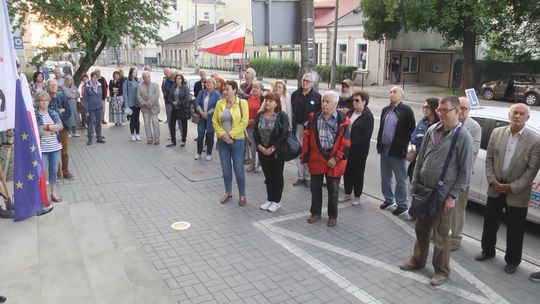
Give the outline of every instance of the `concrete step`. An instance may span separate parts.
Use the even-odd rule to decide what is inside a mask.
[[[100,211],[105,228],[108,232],[115,250],[115,252],[121,262],[129,281],[132,285],[137,303],[171,304],[176,303],[170,291],[153,266],[143,251],[138,240],[134,236],[125,220],[117,211],[110,207],[100,207]]]
[[[0,295],[8,297],[8,303],[16,304],[33,303],[40,303],[40,275],[38,249],[38,229],[37,218],[33,217],[24,221],[18,222],[8,219],[0,219]]]
[[[91,304],[96,303],[93,290],[79,243],[80,237],[75,230],[70,211],[70,205],[66,202],[55,205],[53,212],[38,218],[38,238],[37,242],[39,252],[40,284],[35,287],[41,286],[41,301],[35,302],[25,302],[27,303],[60,304],[66,303]]]

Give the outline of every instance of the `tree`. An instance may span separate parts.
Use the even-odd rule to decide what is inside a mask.
[[[23,21],[31,15],[44,25],[47,32],[52,33],[57,33],[61,31],[68,31],[68,40],[55,47],[60,51],[79,51],[82,55],[79,68],[74,76],[77,85],[82,75],[86,73],[94,63],[105,47],[120,44],[123,36],[128,35],[138,42],[144,44],[148,42],[161,40],[157,34],[160,24],[168,22],[168,10],[175,5],[175,0],[50,0],[46,1],[9,1],[10,11],[15,18],[15,25],[25,25]]]
[[[479,40],[486,37],[490,33],[495,32],[503,25],[498,21],[501,17],[501,12],[505,9],[509,2],[504,0],[384,0],[362,0],[361,5],[364,16],[365,37],[371,40],[382,41],[386,39],[395,39],[400,32],[415,31],[434,31],[440,33],[445,41],[444,46],[452,45],[458,42],[462,42],[462,49],[464,65],[461,81],[461,89],[474,87],[475,55],[476,45]]]

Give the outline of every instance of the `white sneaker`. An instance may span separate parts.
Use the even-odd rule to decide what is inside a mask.
[[[355,197],[352,202],[351,204],[352,206],[356,206],[360,205],[360,197]]]
[[[351,194],[342,194],[344,195],[340,195],[338,199],[338,202],[343,202],[351,200]]]
[[[72,136],[73,137],[81,137],[81,135],[77,133],[73,133]]]
[[[198,155],[195,155],[194,159],[196,160],[200,159],[201,155],[197,154]]]
[[[134,135],[131,136],[131,141],[134,142],[136,141],[136,136]]]
[[[265,203],[260,206],[260,209],[265,210],[266,210],[274,203],[270,201],[266,201]]]
[[[273,202],[268,208],[267,210],[270,212],[275,212],[281,207],[281,203],[279,203]]]
[[[135,136],[137,141],[141,141],[142,140],[139,134],[135,134],[137,135]]]
[[[207,155],[205,159],[206,161],[210,161],[212,158],[212,156],[211,155]]]

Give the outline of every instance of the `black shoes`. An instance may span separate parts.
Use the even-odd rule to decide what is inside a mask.
[[[385,210],[391,206],[395,205],[395,203],[386,201],[382,203],[379,207],[381,210]]]
[[[496,256],[492,255],[494,256],[486,255],[486,254],[483,253],[483,252],[473,258],[477,261],[483,261],[487,260],[492,259]]]
[[[50,204],[49,207],[43,207],[43,209],[36,215],[39,216],[40,216],[50,213],[53,209],[54,208],[52,204]]]
[[[512,274],[516,272],[518,267],[518,265],[507,264],[504,269],[507,274]]]
[[[404,214],[408,212],[408,208],[400,206],[398,207],[391,213],[395,216],[399,216]]]
[[[167,147],[175,147],[176,145],[176,143],[171,143],[167,145],[165,146]]]
[[[101,137],[97,139],[97,143],[105,143],[105,140]]]

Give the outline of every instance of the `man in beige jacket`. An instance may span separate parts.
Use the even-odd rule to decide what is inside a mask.
[[[137,99],[143,115],[147,144],[159,145],[160,132],[159,127],[158,115],[160,112],[159,102],[160,90],[159,84],[151,82],[150,74],[147,70],[142,73],[143,83],[137,87]]]

